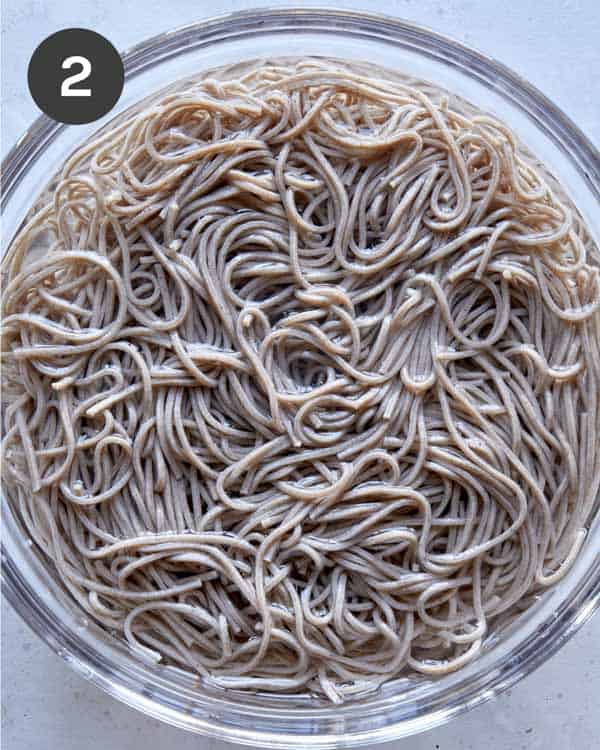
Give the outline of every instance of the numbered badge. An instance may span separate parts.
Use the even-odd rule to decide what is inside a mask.
[[[59,31],[46,38],[36,49],[30,61],[28,71],[28,81],[30,92],[37,105],[46,115],[59,122],[70,124],[81,124],[93,122],[108,113],[117,102],[123,89],[124,77],[123,63],[116,49],[105,37],[91,30],[73,28]]]

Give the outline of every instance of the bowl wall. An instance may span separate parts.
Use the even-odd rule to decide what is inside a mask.
[[[243,695],[202,687],[192,676],[171,667],[143,663],[121,642],[87,620],[59,584],[46,562],[37,556],[7,501],[3,498],[3,590],[10,602],[24,619],[50,646],[80,673],[126,703],[153,716],[189,730],[259,746],[287,748],[294,739],[307,747],[351,746],[389,740],[428,729],[501,692],[543,662],[581,626],[600,603],[600,518],[596,517],[577,562],[567,576],[512,625],[490,638],[480,658],[460,671],[435,681],[403,679],[387,684],[377,694],[337,708],[303,698]],[[498,63],[430,31],[390,19],[354,12],[284,9],[238,13],[183,28],[142,43],[125,54],[126,84],[120,101],[109,117],[87,126],[61,126],[41,116],[8,155],[3,166],[3,252],[21,224],[35,197],[76,145],[139,100],[174,81],[200,71],[254,58],[318,55],[370,62],[436,83],[507,122],[562,183],[584,217],[596,241],[600,246],[600,159],[597,151],[570,120],[533,87]]]

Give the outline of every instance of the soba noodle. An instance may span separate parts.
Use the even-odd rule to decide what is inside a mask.
[[[95,621],[125,638],[135,653],[195,672],[214,685],[239,689],[318,694],[336,702],[405,674],[443,675],[474,659],[497,622],[513,618],[566,573],[578,554],[600,485],[600,254],[563,190],[503,123],[435,87],[357,65],[312,58],[254,64],[181,83],[124,115],[72,154],[23,227],[3,260],[3,450],[5,491],[36,546],[48,556],[66,589]]]

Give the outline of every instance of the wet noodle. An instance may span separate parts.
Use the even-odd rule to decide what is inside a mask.
[[[577,212],[557,183],[500,122],[436,88],[357,65],[314,59],[250,65],[175,86],[118,120],[73,153],[12,244],[3,262],[3,478],[7,494],[35,543],[50,558],[65,587],[98,624],[121,633],[136,653],[190,670],[223,687],[318,693],[336,702],[410,671],[441,676],[476,657],[489,630],[520,612],[567,571],[580,549],[600,484],[600,256]]]

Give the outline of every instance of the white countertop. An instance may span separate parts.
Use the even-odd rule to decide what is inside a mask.
[[[494,0],[391,0],[376,2],[346,0],[329,5],[383,12],[425,25],[469,44],[506,63],[537,86],[575,120],[596,145],[600,145],[600,11],[597,0],[529,0],[498,2]],[[233,745],[190,735],[132,711],[77,676],[32,633],[3,600],[2,605],[2,745],[7,750],[158,750],[173,744],[180,750],[226,750]],[[441,727],[392,745],[397,750],[594,750],[600,747],[600,616],[595,617],[545,665],[498,698]],[[4,0],[2,12],[2,150],[3,154],[38,113],[26,87],[27,63],[38,42],[60,28],[80,26],[97,30],[122,49],[164,30],[224,11],[282,3],[238,0],[202,2],[195,0]],[[298,0],[295,5],[315,5]]]

